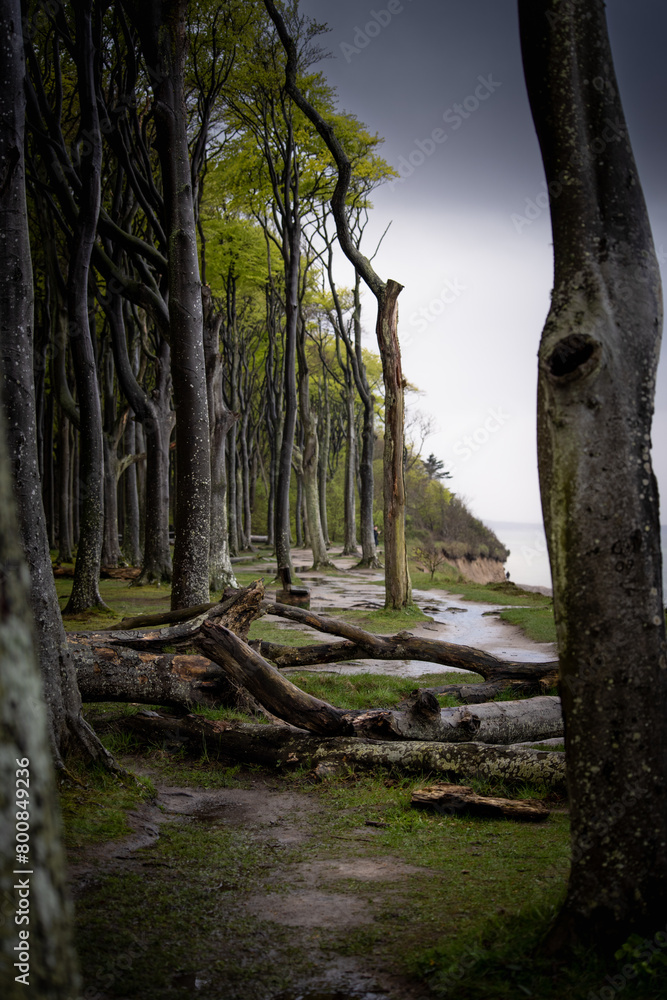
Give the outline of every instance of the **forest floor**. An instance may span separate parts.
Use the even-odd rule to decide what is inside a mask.
[[[392,774],[350,774],[319,778],[307,769],[272,771],[211,757],[205,749],[193,758],[177,742],[140,746],[122,732],[122,717],[145,706],[86,705],[87,716],[120,762],[145,784],[140,794],[102,772],[86,773],[86,788],[66,788],[62,795],[71,884],[76,906],[78,945],[86,998],[160,1000],[194,997],[210,1000],[411,1000],[450,996],[480,1000],[526,996],[548,998],[597,996],[615,970],[585,959],[583,968],[556,970],[534,958],[533,947],[563,895],[568,869],[568,820],[566,804],[538,787],[493,790],[519,797],[545,797],[553,809],[546,823],[526,824],[438,815],[417,810],[410,805],[411,792],[433,776],[406,779]],[[380,575],[351,570],[350,561],[334,556],[338,570],[312,574],[299,568],[300,579],[312,589],[312,610],[337,610],[375,632],[393,632],[409,626],[410,632],[473,645],[516,659],[553,659],[553,646],[533,643],[514,626],[498,621],[498,603],[474,603],[442,589],[414,593],[420,609],[401,619],[384,613]],[[372,671],[378,686],[392,670],[410,686],[418,672],[433,677],[431,664],[366,662],[315,669],[311,675],[341,673],[338,691],[358,689],[360,674]],[[118,596],[116,615],[168,604],[168,593],[123,592],[110,580],[107,589]],[[267,561],[236,562],[241,585],[264,574],[270,591]],[[623,996],[658,997],[649,982]],[[288,624],[262,619],[252,628],[282,630]],[[306,566],[309,552],[296,552],[295,567]],[[508,603],[521,604],[520,595],[509,594]],[[300,631],[290,623],[290,643]],[[478,598],[495,592],[476,588]],[[306,629],[298,641],[313,641]],[[87,627],[100,627],[99,616]]]

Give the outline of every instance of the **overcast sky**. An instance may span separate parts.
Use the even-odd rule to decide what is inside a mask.
[[[425,453],[433,451],[453,470],[452,488],[466,498],[477,515],[488,520],[540,522],[535,436],[536,356],[552,283],[552,247],[543,171],[522,78],[516,0],[380,0],[376,4],[354,0],[301,0],[302,11],[331,28],[324,41],[333,58],[318,65],[338,91],[341,105],[386,139],[381,154],[404,175],[402,181],[377,189],[367,253],[390,221],[391,228],[374,263],[380,276],[401,281],[399,328],[405,376],[423,392],[408,403],[431,416],[437,431],[426,442]],[[664,178],[667,155],[665,50],[667,46],[667,5],[661,0],[607,0],[608,23],[624,109],[650,215],[664,281],[667,268],[667,192]],[[667,497],[667,362],[661,362],[654,427],[654,463],[663,496]],[[368,295],[365,325],[372,345],[374,304]],[[666,499],[661,520],[667,522]]]

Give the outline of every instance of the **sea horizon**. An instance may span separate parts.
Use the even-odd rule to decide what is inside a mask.
[[[498,538],[510,551],[510,555],[504,565],[510,579],[518,585],[536,586],[552,588],[552,581],[543,522],[518,522],[486,520],[485,524],[494,531]],[[661,525],[661,545],[663,553],[663,598],[667,597],[667,578],[664,553],[667,549],[667,525]]]

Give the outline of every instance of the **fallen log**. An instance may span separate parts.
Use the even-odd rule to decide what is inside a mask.
[[[204,621],[194,641],[198,650],[225,669],[236,683],[246,688],[268,711],[292,724],[316,733],[335,735],[350,733],[375,739],[428,740],[448,742],[464,742],[472,740],[488,743],[511,743],[531,739],[543,739],[562,735],[562,718],[559,698],[546,696],[513,702],[494,702],[470,708],[441,708],[435,695],[422,692],[396,710],[343,711],[303,692],[230,630],[212,621]]]
[[[255,699],[243,688],[233,682],[222,668],[201,655],[169,654],[151,654],[127,648],[83,642],[77,636],[70,638],[69,646],[76,668],[79,688],[83,702],[120,702],[158,705],[187,709],[194,705],[213,708],[228,707],[254,714],[266,714]]]
[[[445,815],[469,815],[484,818],[497,819],[501,818],[523,822],[542,822],[549,818],[550,810],[541,803],[527,800],[518,800],[478,795],[468,786],[440,783],[414,790],[411,797],[411,804],[416,807],[429,809]]]
[[[117,700],[186,707],[192,704],[233,706],[257,712],[259,703],[266,712],[302,729],[325,736],[353,735],[382,740],[422,740],[450,742],[514,743],[563,735],[559,699],[551,697],[491,703],[460,708],[441,708],[435,695],[419,691],[395,710],[346,711],[305,693],[227,627],[205,617],[183,637],[184,625],[176,626],[179,639],[202,655],[198,657],[146,651],[155,643],[143,634],[129,646],[124,633],[98,634],[91,639],[84,634],[70,635],[70,645],[76,664],[82,696],[86,701]],[[167,634],[173,641],[173,629],[161,630],[157,644],[163,643]]]
[[[155,616],[164,621],[170,618],[178,623],[165,628],[140,631],[136,628],[120,629],[116,627],[98,632],[69,633],[78,640],[113,645],[155,652],[171,647],[186,648],[192,645],[202,623],[206,621],[215,621],[227,627],[242,638],[246,638],[251,624],[264,613],[261,609],[264,592],[263,584],[260,580],[243,589],[230,589],[225,591],[224,600],[212,605],[203,605]],[[137,622],[154,616],[141,616],[134,619],[125,619],[124,621]],[[182,619],[187,611],[187,619]],[[191,612],[196,612],[194,618]]]
[[[142,714],[116,720],[114,726],[152,743],[161,742],[166,746],[190,746],[193,752],[200,755],[204,746],[210,760],[239,761],[283,768],[310,767],[320,776],[352,770],[388,770],[405,775],[430,773],[451,780],[476,778],[503,782],[510,787],[530,783],[541,783],[554,792],[563,793],[566,787],[564,754],[526,749],[514,750],[477,743],[445,744],[426,742],[380,742],[361,738],[333,737],[323,741],[316,736],[284,726],[242,724],[208,720],[200,716],[190,715],[180,718],[166,717],[152,713],[148,716]]]
[[[412,659],[445,666],[461,668],[480,674],[486,681],[512,679],[533,682],[539,681],[547,687],[555,685],[558,679],[558,661],[535,663],[503,660],[479,649],[432,639],[416,637],[405,631],[389,636],[373,634],[343,621],[285,605],[264,601],[262,607],[266,613],[307,625],[321,632],[339,636],[347,641],[300,647],[285,646],[265,641],[254,643],[254,648],[264,657],[270,659],[279,667],[300,667],[355,659],[372,658],[394,660]]]

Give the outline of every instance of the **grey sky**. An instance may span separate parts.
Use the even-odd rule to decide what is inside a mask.
[[[347,0],[302,0],[301,10],[332,28],[323,41],[334,57],[318,65],[338,91],[341,105],[385,138],[383,157],[405,175],[402,182],[380,188],[375,195],[372,229],[367,250],[392,219],[392,225],[375,262],[378,272],[406,285],[400,299],[400,335],[406,376],[423,391],[410,404],[433,417],[437,430],[425,445],[454,468],[453,488],[467,498],[476,514],[491,520],[540,521],[535,448],[536,355],[552,282],[551,235],[541,163],[523,82],[515,0],[381,0],[377,4]],[[667,189],[663,178],[667,159],[665,48],[667,44],[667,6],[660,0],[607,0],[608,23],[622,99],[665,277],[667,270]],[[667,496],[667,362],[661,362],[654,433],[654,461],[663,496]],[[372,335],[372,301],[364,321]]]

